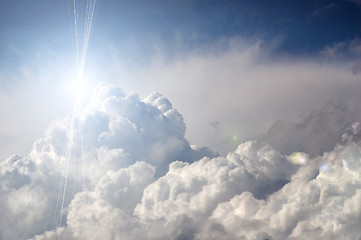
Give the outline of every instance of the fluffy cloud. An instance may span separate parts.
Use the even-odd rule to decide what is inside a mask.
[[[171,239],[193,239],[195,234],[219,203],[227,201],[235,195],[247,191],[252,192],[260,198],[264,198],[269,194],[277,190],[285,184],[289,180],[294,168],[295,167],[277,152],[269,147],[265,146],[261,146],[253,142],[248,142],[239,146],[234,152],[229,154],[226,158],[221,157],[212,159],[204,158],[191,164],[180,162],[171,163],[169,172],[163,177],[159,179],[145,189],[141,204],[139,204],[135,210],[135,214],[145,225],[149,224],[151,229],[155,233],[154,239]],[[168,232],[164,232],[158,231],[166,226]]]
[[[144,188],[153,182],[154,168],[148,164],[142,162],[138,162],[128,168],[108,172],[105,176],[101,178],[94,191],[83,192],[76,195],[70,206],[70,210],[67,219],[69,227],[77,239],[129,239],[134,237],[134,235],[139,237],[145,235],[140,232],[136,222],[131,216],[136,205],[141,199],[143,194]]]
[[[140,101],[137,94],[124,94],[121,89],[117,88],[104,87],[97,92],[92,104],[87,110],[84,117],[83,136],[85,140],[85,146],[90,150],[95,148],[104,147],[112,149],[125,149],[129,154],[133,161],[146,161],[157,167],[156,172],[157,176],[163,175],[167,170],[168,164],[176,160],[193,161],[198,159],[203,156],[217,156],[215,152],[207,148],[201,148],[194,146],[190,146],[188,141],[184,138],[185,130],[185,125],[182,117],[177,110],[173,109],[171,104],[166,98],[159,94],[155,93]]]
[[[190,146],[188,141],[184,137],[185,127],[182,117],[172,106],[168,100],[159,94],[153,94],[141,102],[136,94],[125,94],[121,89],[102,85],[97,91],[92,102],[87,109],[80,113],[75,117],[56,122],[45,132],[44,137],[36,141],[30,154],[24,158],[13,156],[2,162],[0,172],[2,201],[0,224],[2,239],[24,239],[51,229],[55,226],[65,224],[64,218],[58,223],[60,207],[64,211],[60,214],[67,214],[69,210],[68,205],[79,191],[82,191],[81,185],[86,183],[86,188],[93,189],[116,207],[121,207],[116,201],[121,201],[127,214],[142,197],[143,188],[153,181],[153,176],[158,177],[163,175],[167,172],[169,163],[177,160],[192,162],[206,156],[215,157],[217,153],[207,148],[194,146]],[[59,185],[62,180],[62,188],[65,181],[64,175],[67,175],[67,190],[59,189]],[[130,184],[116,191],[119,183],[128,180]],[[82,171],[82,160],[85,160],[86,168]],[[80,139],[85,139],[82,145]],[[63,191],[65,195],[62,200]]]
[[[250,191],[260,198],[264,198],[281,187],[288,182],[296,167],[276,151],[269,147],[252,142],[248,142],[239,146],[236,151],[225,157],[210,158],[206,157],[198,161],[191,163],[177,161],[170,164],[170,168],[166,175],[157,180],[153,179],[154,168],[143,162],[138,162],[125,169],[121,169],[116,172],[110,171],[103,177],[92,191],[88,191],[77,194],[70,205],[67,221],[68,227],[77,239],[166,239],[194,239],[196,234],[212,213],[219,203],[227,202],[236,194],[240,194],[245,191]]]
[[[300,168],[292,178],[291,182],[265,200],[256,199],[252,194],[248,192],[237,195],[229,201],[218,205],[211,216],[207,225],[198,237],[200,239],[312,239],[320,238],[325,239],[356,239],[360,237],[360,232],[357,226],[361,220],[360,203],[361,171],[360,123],[355,123],[343,137],[342,143],[338,144],[333,151],[327,153]]]
[[[37,141],[28,157],[23,158],[14,156],[1,163],[0,174],[0,239],[31,239],[35,240],[56,239],[78,240],[87,239],[285,239],[312,239],[316,238],[331,239],[354,239],[360,236],[358,225],[361,219],[361,124],[356,123],[347,129],[333,149],[320,156],[309,158],[305,152],[286,157],[270,146],[252,141],[243,143],[225,157],[219,156],[210,149],[193,146],[184,138],[185,128],[182,117],[162,95],[155,93],[140,102],[136,94],[126,94],[119,88],[103,86],[97,92],[91,104],[72,121],[75,125],[73,134],[69,134],[69,119],[55,123],[46,132],[43,138]],[[72,142],[72,160],[69,164],[68,189],[63,197],[58,187],[67,163],[67,147],[69,138]],[[81,161],[77,158],[82,150],[86,161],[85,179],[82,179]],[[63,218],[59,222],[59,200],[64,197]],[[292,161],[301,156],[305,161]],[[84,138],[84,145],[78,143],[80,138]],[[79,188],[83,180],[86,188]],[[81,125],[83,135],[77,131]]]

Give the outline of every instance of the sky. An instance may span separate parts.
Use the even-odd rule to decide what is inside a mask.
[[[284,239],[354,239],[361,236],[358,225],[361,219],[361,153],[360,149],[361,93],[361,2],[357,0],[329,1],[228,1],[198,0],[170,1],[166,0],[136,1],[109,0],[19,1],[2,0],[0,7],[0,240],[15,239]],[[84,14],[92,2],[95,6],[88,38],[82,33],[86,26]],[[84,57],[84,70],[79,70],[79,57]]]

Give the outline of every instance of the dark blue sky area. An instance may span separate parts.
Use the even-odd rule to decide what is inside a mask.
[[[179,1],[147,0],[142,1],[98,0],[93,31],[93,37],[109,43],[121,49],[126,49],[131,56],[129,44],[139,51],[145,51],[156,41],[160,42],[169,48],[169,53],[179,37],[186,49],[199,46],[203,43],[209,43],[225,37],[241,37],[261,40],[265,42],[276,40],[279,44],[276,50],[288,54],[309,54],[318,53],[326,46],[330,46],[338,42],[360,38],[361,32],[361,3],[356,1],[290,1],[282,0],[270,1],[266,0],[262,1],[247,0],[239,1],[204,0],[194,1],[187,0]],[[0,55],[2,68],[17,61],[25,61],[26,57],[33,54],[40,48],[59,41],[70,42],[73,33],[72,16],[72,1],[44,0],[21,1],[3,0],[0,6]],[[58,48],[65,47],[54,44]]]
[[[105,26],[115,38],[151,36],[157,35],[165,41],[172,41],[176,33],[180,34],[192,43],[192,40],[201,41],[211,41],[218,38],[236,36],[256,38],[262,40],[277,39],[281,40],[280,50],[292,53],[318,52],[327,45],[360,37],[361,29],[361,5],[350,1],[250,1],[136,1],[112,1],[99,2],[97,27]]]

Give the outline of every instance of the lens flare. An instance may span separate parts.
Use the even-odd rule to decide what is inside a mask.
[[[308,159],[308,155],[306,153],[300,152],[295,152],[293,153],[289,156],[287,158],[290,162],[296,165],[302,165],[306,164]]]
[[[328,172],[330,168],[329,164],[325,163],[322,163],[320,167],[320,171],[323,172]]]
[[[77,78],[72,80],[67,83],[67,91],[70,97],[76,101],[83,101],[89,93],[89,92],[91,89],[91,85],[89,81],[84,79]]]
[[[87,82],[81,79],[76,79],[78,80],[73,83],[72,90],[73,94],[77,97],[82,97],[85,93],[87,91],[87,87],[88,87],[86,83]]]

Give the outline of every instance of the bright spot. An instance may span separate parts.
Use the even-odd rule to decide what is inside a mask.
[[[70,94],[74,97],[78,99],[79,99],[83,98],[85,94],[89,91],[90,87],[87,81],[83,79],[77,78],[79,79],[75,79],[70,82],[69,81],[69,86],[68,86]]]
[[[237,141],[238,140],[238,136],[234,135],[236,136],[233,136],[233,141]]]
[[[300,152],[295,152],[293,153],[289,156],[287,158],[290,162],[296,165],[302,165],[306,164],[308,157],[308,155],[304,153]]]
[[[328,164],[326,163],[322,163],[320,167],[320,171],[323,172],[328,172],[330,168]]]
[[[77,80],[76,80],[73,86],[73,92],[75,95],[75,96],[79,97],[83,96],[86,91],[87,85],[86,85],[84,80],[79,79]]]

